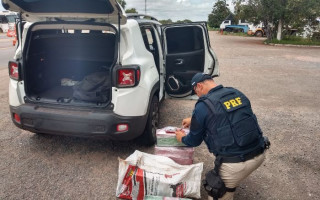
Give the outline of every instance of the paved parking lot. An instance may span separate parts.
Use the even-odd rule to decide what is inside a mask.
[[[15,47],[13,45],[13,38],[11,38],[7,37],[5,33],[0,33],[0,65],[0,69],[8,66],[8,62],[10,58],[11,59],[15,50]]]
[[[253,108],[264,132],[272,142],[272,148],[268,151],[265,163],[255,172],[237,189],[235,199],[241,200],[254,199],[281,199],[289,200],[312,199],[320,199],[320,104],[320,48],[277,47],[262,45],[263,38],[222,36],[214,32],[210,32],[211,43],[219,59],[221,76],[215,80],[225,86],[230,86],[240,89],[250,98]],[[146,148],[130,143],[116,142],[54,136],[40,136],[17,128],[11,123],[8,106],[8,76],[6,67],[0,67],[0,199],[115,199],[115,192],[117,179],[118,157],[125,158],[136,150],[152,153],[154,148]],[[181,119],[189,116],[192,111],[195,101],[187,100],[175,100],[169,99],[164,101],[161,107],[161,126],[174,125],[179,126]],[[213,156],[209,154],[203,143],[195,152],[195,162],[204,162],[204,172],[213,167]],[[202,199],[208,199],[202,188]],[[0,49],[0,56],[4,51]]]

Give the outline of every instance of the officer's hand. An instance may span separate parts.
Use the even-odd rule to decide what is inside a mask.
[[[182,137],[186,136],[185,132],[183,130],[179,130],[175,132],[177,141],[182,142]]]
[[[191,118],[185,118],[184,120],[183,118],[182,124],[183,128],[189,128],[191,123]]]

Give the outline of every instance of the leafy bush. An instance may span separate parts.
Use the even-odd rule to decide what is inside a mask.
[[[320,32],[314,32],[312,36],[312,40],[315,41],[320,41]]]
[[[225,31],[224,30],[223,35],[227,35],[240,36],[248,37],[251,36],[246,33],[241,32],[237,32],[233,33],[235,32],[229,32]]]
[[[268,43],[281,44],[285,44],[302,45],[320,45],[320,40],[316,40],[312,39],[304,38],[296,36],[284,36],[282,40],[278,41],[277,39],[274,39],[269,42],[265,41]],[[316,36],[314,37],[317,37],[317,33]],[[318,36],[320,36],[319,34]]]
[[[209,26],[208,25],[208,30],[211,31],[220,31],[220,28],[213,28]]]

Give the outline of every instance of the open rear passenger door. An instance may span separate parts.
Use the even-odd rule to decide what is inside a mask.
[[[204,22],[196,22],[192,23],[176,24],[162,25],[162,34],[165,64],[165,89],[167,94],[172,97],[185,97],[191,95],[191,79],[196,73],[201,72],[211,75],[217,75],[219,74],[217,58],[211,48],[206,23]]]

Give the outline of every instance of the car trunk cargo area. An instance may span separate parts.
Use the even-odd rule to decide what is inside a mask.
[[[86,106],[90,105],[97,106],[105,106],[111,101],[111,75],[112,67],[116,58],[116,36],[115,32],[102,30],[64,29],[38,29],[31,31],[27,38],[28,39],[25,59],[25,63],[23,67],[26,92],[27,97],[32,101],[59,104],[64,104]]]

